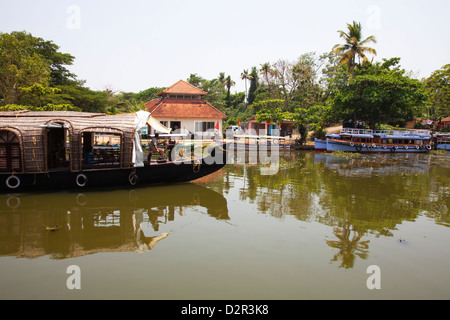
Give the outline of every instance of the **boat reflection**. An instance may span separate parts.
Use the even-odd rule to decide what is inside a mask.
[[[190,183],[177,185],[143,188],[132,190],[115,190],[104,192],[35,194],[5,195],[0,197],[0,256],[12,256],[30,258],[48,255],[57,260],[102,252],[143,252],[151,250],[157,243],[168,236],[168,232],[160,232],[160,225],[173,225],[177,216],[183,215],[191,209],[219,220],[229,220],[227,201],[221,194],[200,185]]]

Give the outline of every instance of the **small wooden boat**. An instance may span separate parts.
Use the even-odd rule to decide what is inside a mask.
[[[202,153],[193,158],[190,152],[185,152],[186,157],[173,154],[177,148],[170,148],[174,152],[166,156],[165,160],[154,160],[146,161],[140,133],[140,129],[150,123],[154,126],[156,122],[148,112],[141,111],[133,114],[111,115],[93,113],[62,111],[36,112],[26,111],[0,112],[0,192],[18,192],[27,190],[60,189],[80,189],[90,187],[131,186],[142,184],[183,182],[197,179],[221,169],[226,164],[226,143],[216,142],[205,147]],[[157,130],[168,129],[161,126]]]

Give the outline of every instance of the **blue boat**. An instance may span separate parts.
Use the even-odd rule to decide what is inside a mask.
[[[321,152],[326,151],[327,151],[327,140],[315,138],[315,151]],[[326,139],[339,139],[340,135],[335,133],[331,134],[327,134],[326,136]]]
[[[327,151],[327,141],[325,140],[315,138],[315,151],[321,152],[326,151]]]
[[[446,134],[437,134],[435,135],[435,139],[436,149],[439,150],[449,150],[450,152],[450,133]]]
[[[431,140],[431,132],[428,130],[409,130],[405,131],[395,130],[379,130],[359,129],[345,128],[337,135],[329,135],[326,140],[316,140],[316,150],[329,152],[338,151],[364,153],[423,153],[428,152],[432,149]]]

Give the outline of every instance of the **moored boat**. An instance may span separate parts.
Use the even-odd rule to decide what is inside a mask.
[[[424,153],[432,150],[431,139],[431,133],[427,130],[407,130],[403,131],[397,130],[380,130],[358,129],[345,128],[337,135],[327,137],[326,141],[320,141],[318,145],[322,150],[329,152],[339,151],[346,152],[371,153]]]
[[[273,150],[277,149],[281,151],[282,150],[290,150],[291,147],[286,138],[286,137],[277,136],[273,136],[255,135],[247,134],[249,135],[233,135],[230,139],[233,143],[235,149],[244,149],[250,151],[254,150],[255,151],[262,149],[266,149]]]
[[[327,150],[327,140],[330,139],[339,139],[339,134],[334,133],[332,134],[328,134],[326,135],[326,139],[321,139],[315,138],[315,151],[320,152],[328,151]]]
[[[315,151],[320,152],[328,151],[327,150],[327,140],[326,140],[315,138]]]
[[[38,191],[45,189],[81,189],[89,187],[134,186],[141,184],[182,182],[194,180],[210,174],[222,168],[226,161],[226,145],[219,142],[207,146],[193,157],[187,149],[183,157],[181,150],[172,147],[172,153],[163,160],[145,160],[143,145],[145,141],[141,140],[140,129],[150,123],[154,126],[159,124],[147,112],[141,111],[133,114],[111,115],[96,113],[61,111],[38,112],[26,111],[0,112],[0,192],[19,192],[27,190]],[[156,130],[169,130],[160,125]]]
[[[435,142],[435,148],[438,150],[450,150],[450,133],[439,133],[434,136]]]

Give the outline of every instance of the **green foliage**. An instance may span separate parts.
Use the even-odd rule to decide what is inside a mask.
[[[25,97],[22,97],[21,101],[24,102],[24,101],[29,102],[24,104],[29,104],[36,107],[41,107],[43,99],[48,99],[61,91],[61,90],[57,88],[53,88],[45,86],[39,83],[34,83],[32,86],[25,88],[20,87],[19,89],[25,94]]]
[[[355,69],[355,76],[349,81],[348,85],[343,86],[334,92],[331,102],[333,107],[333,111],[344,120],[365,121],[371,128],[375,128],[379,124],[401,124],[420,114],[425,110],[428,97],[425,91],[425,86],[418,80],[412,79],[405,75],[405,70],[401,70],[397,66],[399,59],[395,58],[388,60],[384,60],[385,63],[367,64],[363,67]]]
[[[376,39],[374,36],[370,36],[362,41],[362,28],[361,23],[354,22],[351,24],[347,24],[347,32],[340,30],[337,32],[341,35],[339,36],[344,40],[344,44],[339,44],[334,46],[333,52],[340,55],[340,64],[347,64],[349,73],[354,77],[354,71],[357,64],[356,59],[362,60],[362,65],[366,64],[369,61],[366,55],[368,53],[376,55],[376,50],[365,45],[371,42],[376,44]]]
[[[429,101],[430,105],[429,114],[434,120],[438,120],[445,117],[450,116],[450,64],[448,64],[439,69],[432,73],[431,76],[424,81],[426,85],[426,89],[429,94]]]
[[[257,68],[255,67],[256,66],[252,67],[250,75],[250,85],[248,95],[248,104],[250,105],[254,102],[255,98],[255,93],[258,88],[258,82],[259,80]]]
[[[30,34],[26,32],[12,32],[11,35],[21,43],[26,45],[26,51],[29,53],[35,53],[45,59],[49,65],[50,73],[50,86],[53,86],[66,84],[75,82],[77,77],[64,66],[72,65],[75,58],[71,55],[67,53],[62,53],[58,51],[60,47],[55,44],[51,41],[46,41],[38,37],[34,37]]]
[[[299,132],[300,136],[300,143],[303,144],[305,143],[308,137],[308,132],[313,130],[312,137],[313,139],[314,137],[323,139],[327,133],[325,128],[330,122],[330,106],[326,105],[315,105],[308,108],[296,108],[292,114],[292,118],[295,122],[295,124]]]
[[[104,113],[108,112],[109,107],[113,106],[117,104],[117,100],[111,100],[111,98],[106,91],[94,91],[88,88],[82,86],[76,85],[65,85],[56,87],[61,90],[59,94],[55,95],[51,102],[57,104],[70,104],[78,108],[82,111],[91,112],[99,112]]]
[[[12,104],[7,104],[9,105],[1,106],[0,107],[0,111],[15,111],[30,110],[34,107],[30,106],[27,106]]]
[[[0,105],[15,104],[23,93],[19,89],[19,87],[28,87],[36,83],[40,83],[47,87],[50,81],[50,64],[47,59],[34,50],[34,45],[30,38],[24,33],[14,32],[10,34],[4,33],[0,33]]]
[[[139,101],[143,103],[145,103],[156,98],[157,98],[157,94],[164,90],[165,88],[156,87],[152,87],[145,90],[141,91],[138,93],[122,93],[122,99],[125,100],[134,100]]]
[[[4,106],[0,106],[0,111],[20,111],[24,110],[37,111],[81,111],[80,109],[69,104],[53,105],[55,104],[48,104],[44,106],[28,106],[12,104],[11,104]]]
[[[267,112],[267,110],[269,110],[282,109],[284,105],[284,100],[280,99],[266,99],[268,100],[264,100],[253,103],[252,106],[254,112],[258,113],[262,111]]]
[[[260,63],[242,72],[240,81],[245,81],[245,92],[233,93],[231,89],[236,83],[222,71],[215,79],[207,80],[194,73],[189,76],[188,82],[206,92],[205,100],[228,116],[224,126],[249,121],[253,116],[258,120],[280,124],[287,119],[294,119],[298,130],[305,142],[308,131],[313,131],[313,137],[324,137],[326,126],[341,120],[365,121],[372,127],[394,126],[427,112],[435,120],[449,115],[450,95],[449,83],[450,65],[446,65],[421,82],[411,78],[399,66],[399,58],[386,59],[378,63],[372,63],[367,59],[366,53],[376,54],[375,50],[366,45],[377,41],[373,35],[363,40],[361,24],[355,23],[347,25],[348,31],[338,31],[344,42],[334,47],[333,51],[319,56],[313,52],[303,53],[294,62],[280,59],[273,63]],[[111,90],[95,91],[84,86],[84,81],[77,80],[76,76],[67,69],[75,59],[72,55],[60,52],[57,44],[33,36],[26,32],[0,33],[0,105],[2,110],[76,110],[92,112],[114,113],[133,112],[143,109],[146,102],[156,98],[164,88],[152,87],[137,93],[129,92],[116,93]]]
[[[201,77],[196,74],[191,74],[187,81],[188,82],[193,85],[208,93],[205,97],[205,100],[223,112],[226,107],[226,93],[223,81],[225,80],[219,75],[218,79],[207,80]]]
[[[278,125],[280,125],[286,120],[292,120],[292,113],[284,111],[283,110],[282,108],[278,107],[277,108],[265,109],[260,110],[256,115],[256,120],[259,122],[274,123]]]

